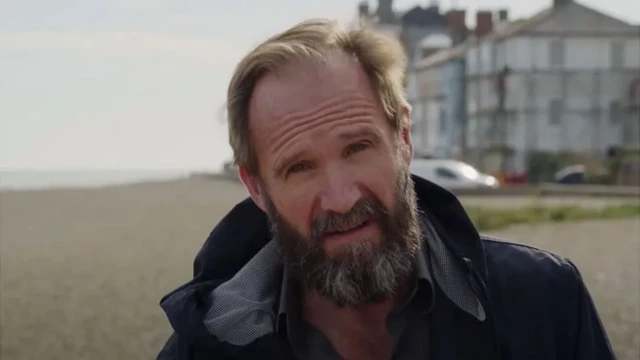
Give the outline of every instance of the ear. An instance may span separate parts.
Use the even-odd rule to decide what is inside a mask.
[[[408,166],[413,158],[413,147],[411,135],[411,110],[407,107],[403,107],[401,115],[401,119],[403,119],[400,136],[403,143],[407,150],[403,156]]]
[[[238,166],[238,174],[241,180],[248,192],[250,196],[254,202],[261,210],[266,211],[264,200],[263,187],[261,184],[261,180],[256,175],[250,175],[245,166]]]

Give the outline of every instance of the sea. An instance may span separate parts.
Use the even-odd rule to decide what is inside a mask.
[[[151,181],[161,181],[185,178],[194,172],[187,170],[6,170],[0,170],[0,190],[20,190],[66,188],[75,188],[79,187],[88,188],[92,188],[116,185],[120,185]]]

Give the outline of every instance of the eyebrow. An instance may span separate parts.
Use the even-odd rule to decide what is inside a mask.
[[[365,136],[368,136],[375,137],[377,141],[377,139],[381,138],[381,134],[379,132],[372,129],[368,127],[362,127],[364,128],[360,128],[353,130],[347,131],[340,134],[339,135],[340,138],[347,140],[351,140]]]

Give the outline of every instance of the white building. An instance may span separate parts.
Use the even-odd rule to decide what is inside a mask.
[[[422,105],[419,94],[417,75],[415,69],[415,64],[424,57],[441,50],[451,47],[453,41],[449,35],[452,29],[451,25],[460,22],[464,23],[464,11],[449,11],[443,14],[437,1],[431,0],[426,7],[417,5],[403,12],[393,10],[393,0],[377,0],[378,5],[376,11],[371,10],[367,1],[361,2],[358,8],[358,18],[356,27],[370,27],[381,33],[399,40],[403,45],[408,59],[406,85],[406,95],[413,108],[412,115],[414,119],[413,123],[419,125],[423,110],[427,110]],[[433,149],[426,146],[421,146],[422,137],[417,135],[414,139],[417,151],[433,153]],[[418,125],[413,131],[419,131]]]
[[[638,146],[640,142],[639,114],[630,112],[632,89],[640,74],[640,27],[629,24],[570,0],[556,0],[552,7],[524,20],[492,24],[493,28],[489,35],[473,39],[458,47],[433,55],[437,60],[425,59],[419,69],[424,75],[419,81],[421,89],[430,89],[438,80],[431,73],[448,62],[463,59],[466,66],[466,121],[461,130],[467,152],[465,158],[486,171],[526,171],[528,154],[538,151],[565,152],[581,155],[603,156],[610,146]],[[504,92],[500,90],[500,75],[505,70]]]
[[[456,86],[455,82],[446,80],[453,70],[458,70],[452,62],[450,67],[437,69],[439,70],[430,74],[420,73],[417,67],[421,60],[417,56],[414,60],[413,66],[407,74],[407,97],[412,106],[412,134],[414,149],[417,154],[431,155],[441,157],[452,157],[452,140],[448,134],[448,127],[454,125],[446,119],[457,110],[452,107],[455,94],[451,93],[449,97],[445,97],[441,90],[444,86]],[[419,44],[420,53],[438,52],[451,47],[452,41],[450,36],[442,34],[436,34],[425,37]],[[429,75],[435,76],[429,79],[434,86],[429,88],[422,88],[420,83]],[[458,108],[463,107],[458,103]]]
[[[463,140],[462,135],[463,123],[466,118],[466,98],[467,94],[465,77],[464,46],[458,46],[453,49],[442,51],[417,62],[414,77],[415,83],[409,95],[416,94],[412,102],[413,109],[412,114],[413,127],[412,135],[414,148],[417,153],[422,153],[444,158],[463,158],[461,152]]]

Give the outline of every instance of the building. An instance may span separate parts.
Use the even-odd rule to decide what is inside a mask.
[[[372,27],[378,31],[399,39],[404,46],[410,65],[414,63],[413,59],[425,57],[420,44],[425,37],[432,35],[449,35],[446,16],[441,14],[439,5],[437,1],[433,1],[426,7],[416,6],[406,11],[402,12],[394,11],[392,0],[378,0],[378,6],[376,10],[372,11],[367,1],[360,2],[358,9],[358,25],[362,27],[367,26]]]
[[[466,30],[464,26],[464,12],[449,12],[443,15],[437,1],[433,1],[425,7],[417,6],[403,12],[394,11],[391,0],[378,0],[378,8],[373,12],[366,1],[360,3],[358,10],[358,26],[368,26],[397,39],[403,44],[408,58],[406,89],[408,100],[413,106],[414,124],[418,125],[413,129],[418,150],[428,148],[419,146],[422,139],[419,128],[421,124],[418,120],[422,118],[423,107],[418,94],[418,82],[415,69],[415,64],[422,59],[441,50],[446,49],[457,43],[462,36],[462,32]]]
[[[466,80],[466,59],[464,55],[469,43],[470,34],[465,22],[466,14],[465,10],[451,10],[446,13],[447,22],[450,30],[449,44],[454,46],[444,46],[446,41],[440,40],[439,46],[450,49],[432,52],[423,50],[424,57],[414,59],[415,96],[412,100],[413,110],[413,134],[414,147],[417,153],[423,153],[438,157],[459,158],[466,138],[460,136],[462,124],[466,122],[466,105],[467,101]],[[424,49],[437,48],[429,43],[433,39],[427,37],[422,44]],[[474,33],[483,31],[476,29]]]
[[[466,109],[465,60],[462,47],[458,47],[453,51],[443,51],[428,58],[434,65],[415,72],[416,83],[414,93],[418,95],[412,100],[413,120],[412,136],[416,153],[428,154],[438,157],[459,158],[464,140],[460,135],[462,124],[466,118]],[[443,55],[452,56],[454,53],[458,55],[443,61]]]
[[[530,154],[537,152],[571,153],[578,157],[602,157],[611,146],[638,146],[640,139],[638,112],[638,77],[640,70],[640,27],[632,25],[570,0],[555,0],[551,7],[527,19],[509,21],[505,10],[495,14],[484,10],[477,13],[475,34],[459,45],[429,56],[416,64],[419,97],[422,103],[424,116],[413,120],[420,123],[420,135],[428,141],[420,146],[438,149],[471,162],[485,171],[526,171]],[[454,79],[464,79],[462,88]]]

